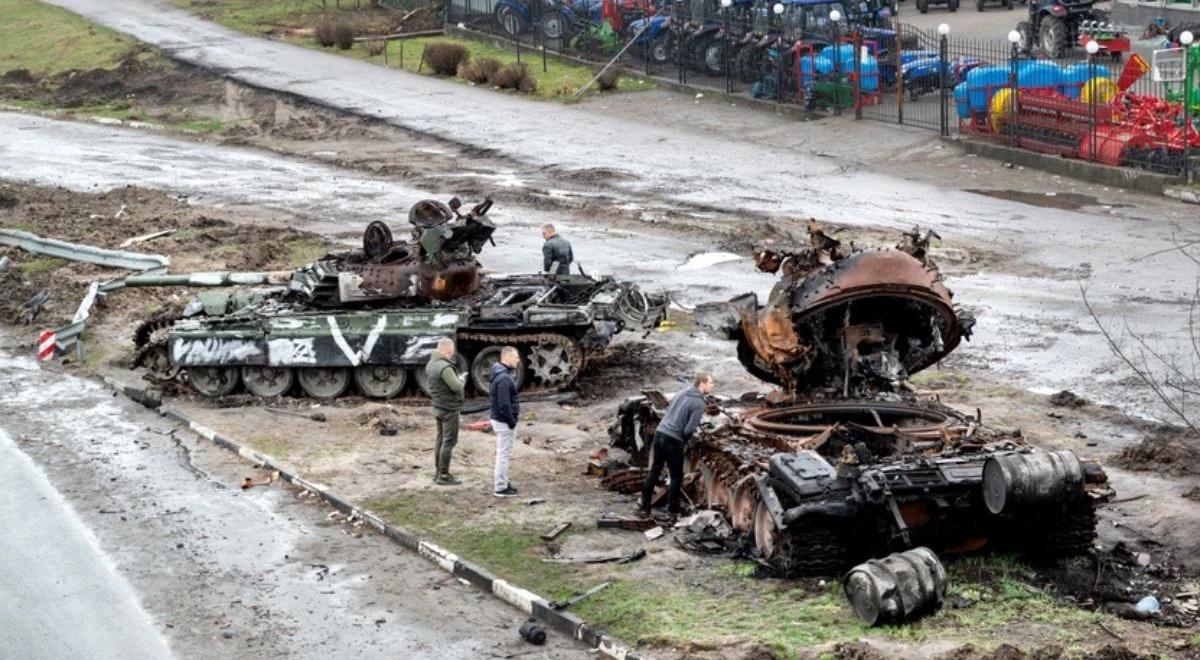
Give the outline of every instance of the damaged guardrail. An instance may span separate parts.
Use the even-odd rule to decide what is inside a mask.
[[[25,231],[9,229],[0,229],[0,244],[18,247],[29,252],[71,260],[130,270],[143,271],[169,266],[170,261],[166,256],[107,249],[44,238]]]

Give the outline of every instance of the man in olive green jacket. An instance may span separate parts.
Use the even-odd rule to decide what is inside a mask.
[[[438,341],[437,348],[431,355],[425,371],[435,419],[437,424],[437,434],[435,451],[436,471],[434,483],[441,485],[456,485],[462,481],[449,472],[452,451],[457,442],[458,436],[459,415],[464,401],[465,378],[458,373],[454,358],[456,350],[453,340],[449,338],[443,338]]]

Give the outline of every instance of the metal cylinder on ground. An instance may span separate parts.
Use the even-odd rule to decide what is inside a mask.
[[[947,580],[945,568],[936,555],[927,548],[919,547],[878,559],[872,559],[851,569],[843,580],[844,591],[856,615],[866,624],[872,626],[885,623],[898,623],[911,620],[940,608],[944,599]]]
[[[1083,492],[1084,472],[1081,462],[1073,452],[1066,450],[1048,452],[1012,452],[992,455],[984,465],[982,485],[984,502],[990,512],[997,515],[1025,507],[1054,503],[1080,496]]]

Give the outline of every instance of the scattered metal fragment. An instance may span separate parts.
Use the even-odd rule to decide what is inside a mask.
[[[2,270],[8,266],[10,261],[8,256],[0,257],[0,270]]]
[[[170,235],[175,233],[176,229],[169,229],[145,234],[127,239],[118,246],[123,249],[137,243],[149,241],[158,238]]]
[[[141,271],[168,266],[170,262],[169,258],[161,255],[147,254],[105,249],[91,246],[44,238],[25,231],[9,229],[0,229],[0,243],[17,247],[36,254],[42,254],[69,260],[96,264],[104,266]]]
[[[846,576],[843,583],[845,593],[856,615],[869,626],[885,623],[902,623],[934,611],[941,607],[945,597],[947,577],[944,567],[935,554],[927,548],[919,547],[882,558],[870,560],[853,568]]]
[[[660,526],[656,526],[650,529],[649,529],[644,532],[644,536],[649,540],[655,540],[661,537],[665,534],[664,528]]]
[[[267,475],[265,480],[256,481],[250,476],[245,477],[241,486],[241,490],[246,490],[256,486],[262,486],[269,485],[279,478],[279,471],[273,471]]]
[[[42,290],[20,306],[22,313],[23,321],[26,325],[30,324],[35,320],[50,297],[48,291]]]
[[[295,411],[267,408],[266,410],[271,413],[278,415],[285,415],[299,417],[318,422],[327,422],[327,417],[323,412],[305,413]]]
[[[519,632],[520,636],[529,643],[536,645],[543,645],[546,640],[546,631],[538,624],[536,619],[531,618],[520,627]]]
[[[635,531],[644,531],[658,525],[653,520],[645,518],[626,516],[618,516],[611,514],[605,514],[596,519],[597,528],[613,528],[630,530]]]
[[[524,506],[532,506],[543,503],[547,500],[538,498],[534,498],[523,501]]]
[[[571,521],[566,521],[559,523],[540,535],[541,539],[548,541],[552,540],[572,526]]]
[[[606,581],[580,594],[578,594],[564,601],[554,601],[550,603],[550,608],[556,610],[561,610],[566,609],[590,597],[611,586],[611,582]]]

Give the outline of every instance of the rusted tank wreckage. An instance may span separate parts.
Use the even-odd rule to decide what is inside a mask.
[[[1095,505],[1113,495],[1101,466],[1067,451],[1042,451],[1027,444],[1020,434],[994,431],[973,418],[915,394],[906,384],[907,377],[938,362],[970,335],[974,319],[956,306],[928,252],[930,237],[913,230],[897,248],[848,250],[813,223],[808,246],[788,253],[765,248],[754,253],[758,268],[781,276],[762,307],[754,294],[696,308],[697,322],[737,342],[738,358],[753,375],[782,388],[768,395],[749,394],[737,399],[711,398],[707,418],[686,452],[684,491],[696,506],[722,510],[733,529],[752,541],[761,557],[787,575],[837,575],[857,561],[923,545],[945,553],[968,552],[988,546],[1026,550],[1042,558],[1088,553],[1095,535]],[[656,391],[625,400],[610,431],[613,445],[628,451],[635,466],[647,464],[653,432],[669,401]],[[634,481],[635,470],[624,478],[616,471],[607,480],[615,486]]]
[[[496,227],[487,217],[490,199],[466,211],[456,199],[447,204],[426,199],[410,209],[411,241],[395,240],[387,224],[376,220],[365,229],[362,249],[328,255],[293,272],[130,276],[125,286],[228,286],[242,284],[280,284],[275,287],[199,294],[181,315],[148,320],[137,330],[135,364],[148,366],[157,377],[184,378],[201,394],[214,397],[228,395],[242,385],[252,394],[267,397],[288,393],[296,380],[304,394],[321,400],[341,396],[353,381],[365,396],[387,399],[415,389],[427,395],[423,367],[440,337],[456,338],[458,361],[475,393],[487,394],[490,370],[504,345],[516,345],[524,358],[514,374],[524,390],[557,389],[573,383],[591,353],[604,348],[621,329],[653,329],[665,315],[666,298],[643,293],[633,284],[582,275],[484,275],[476,257],[491,240]]]

